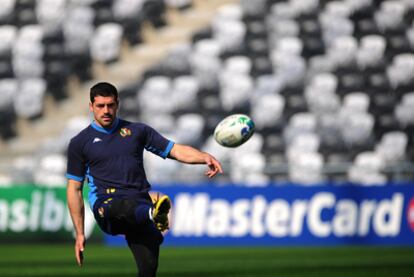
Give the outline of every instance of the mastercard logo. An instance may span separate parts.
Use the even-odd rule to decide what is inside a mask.
[[[409,203],[407,213],[407,217],[408,223],[412,231],[414,231],[414,198],[412,198]]]

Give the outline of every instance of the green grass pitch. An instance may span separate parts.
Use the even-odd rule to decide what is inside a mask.
[[[313,247],[301,248],[247,247],[209,247],[205,248],[189,247],[162,247],[158,275],[167,277],[176,276],[238,276],[323,276],[353,276],[388,276],[392,277],[409,276],[414,276],[414,248],[378,247],[335,247],[317,248]],[[100,245],[87,245],[85,252],[85,265],[80,269],[75,263],[72,244],[44,245],[4,245],[0,246],[0,276],[126,276],[135,276],[135,265],[128,249],[124,248],[113,248]]]

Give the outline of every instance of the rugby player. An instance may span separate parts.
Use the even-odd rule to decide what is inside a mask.
[[[167,195],[160,197],[153,203],[149,194],[151,187],[144,170],[143,149],[149,151],[163,158],[171,158],[183,163],[192,164],[207,164],[206,175],[210,178],[223,171],[220,164],[210,153],[202,152],[190,146],[176,143],[164,137],[151,127],[143,123],[127,121],[117,117],[119,102],[117,89],[111,84],[102,82],[94,85],[90,90],[90,97],[89,110],[93,115],[94,121],[70,141],[67,153],[68,158],[67,169],[67,200],[76,235],[75,244],[75,254],[78,265],[82,266],[85,246],[84,223],[83,185],[85,178],[89,186],[89,202],[96,220],[101,229],[106,233],[112,235],[123,234],[134,257],[138,271],[138,276],[156,276],[160,245],[163,240],[162,232],[169,228],[168,213],[171,207],[171,201]]]

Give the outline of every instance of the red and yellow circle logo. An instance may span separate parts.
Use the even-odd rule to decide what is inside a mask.
[[[409,203],[407,211],[407,218],[408,224],[413,232],[414,230],[414,198],[412,198]]]
[[[119,132],[122,137],[130,136],[132,133],[130,129],[126,128],[121,128]]]

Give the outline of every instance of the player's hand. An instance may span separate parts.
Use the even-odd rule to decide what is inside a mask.
[[[83,253],[85,246],[85,239],[84,235],[78,235],[76,236],[75,247],[75,254],[78,265],[81,266],[83,265],[83,260],[84,258]]]
[[[205,161],[208,167],[207,171],[204,174],[210,178],[214,177],[217,173],[223,173],[223,171],[220,162],[217,160],[212,156],[208,154],[206,155]]]

